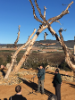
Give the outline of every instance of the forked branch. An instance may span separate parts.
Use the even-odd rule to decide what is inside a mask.
[[[18,53],[32,41],[30,40],[32,36],[33,36],[36,31],[36,30],[35,28],[33,32],[26,43],[19,48],[18,47],[18,51],[17,49],[16,51],[12,57],[11,64],[5,76],[5,79],[7,79],[13,67],[15,59]]]
[[[59,15],[55,17],[51,18],[48,20],[44,19],[46,18],[41,14],[41,11],[37,3],[37,0],[35,0],[35,4],[39,13],[41,18],[43,19],[45,24],[45,29],[47,27],[52,34],[53,36],[54,34],[56,38],[59,42],[63,48],[65,53],[65,60],[71,69],[72,68],[74,70],[75,70],[75,66],[72,62],[70,58],[70,55],[68,51],[68,48],[65,44],[63,40],[63,38],[60,30],[60,33],[59,31],[60,36],[61,37],[59,37],[51,26],[52,23],[58,20],[64,16],[64,15],[69,13],[68,9],[73,3],[73,1],[69,4],[65,11],[64,11]],[[50,23],[48,22],[51,21]],[[43,24],[43,23],[42,22],[42,24]]]
[[[36,15],[35,10],[33,4],[31,0],[29,0],[33,9],[33,14],[35,19],[40,22],[42,23],[44,22],[40,20]]]

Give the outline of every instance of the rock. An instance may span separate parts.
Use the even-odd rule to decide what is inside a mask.
[[[7,70],[10,66],[10,63],[7,63],[6,66]]]

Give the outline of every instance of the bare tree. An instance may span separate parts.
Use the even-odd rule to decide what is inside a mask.
[[[39,27],[39,28],[36,33],[31,42],[30,43],[29,47],[28,47],[26,52],[23,56],[18,64],[18,66],[16,68],[15,72],[19,70],[21,66],[29,54],[30,51],[36,39],[41,32],[47,28],[48,28],[48,30],[52,33],[50,34],[54,35],[59,42],[63,48],[65,55],[65,60],[70,67],[71,69],[75,70],[75,66],[72,62],[70,58],[70,55],[71,53],[68,48],[64,43],[62,36],[61,31],[59,31],[60,37],[58,37],[58,36],[54,30],[51,26],[52,23],[56,21],[60,22],[58,20],[64,16],[64,15],[69,13],[68,9],[71,5],[73,2],[73,1],[69,4],[65,11],[64,11],[59,15],[54,17],[47,20],[45,19],[44,15],[41,14],[41,11],[37,3],[37,0],[35,0],[35,4],[40,15],[40,16],[43,20],[43,21],[38,18],[35,13],[35,10],[33,4],[31,0],[29,0],[33,9],[33,14],[35,19],[40,22],[42,23]]]
[[[31,38],[34,34],[36,30],[35,28],[33,32],[31,35],[28,39],[27,42],[16,50],[12,57],[11,64],[5,76],[5,79],[7,79],[14,65],[15,60],[18,53],[32,41],[30,40]],[[15,69],[15,68],[14,67],[14,69]]]
[[[61,30],[59,30],[60,38],[55,31],[51,26],[52,23],[56,21],[59,22],[59,19],[63,17],[65,15],[69,13],[69,11],[68,10],[73,3],[73,0],[62,13],[57,16],[54,17],[47,20],[45,18],[42,14],[38,4],[37,5],[37,0],[33,0],[35,1],[35,4],[36,6],[40,16],[43,20],[43,22],[39,19],[37,19],[37,17],[34,17],[36,20],[42,23],[42,27],[47,28],[48,28],[48,29],[52,35],[54,35],[61,45],[64,51],[65,55],[65,60],[69,67],[74,71],[75,71],[75,65],[71,60],[71,53],[67,46],[65,44],[63,39],[62,32],[64,30],[59,29]],[[29,0],[32,6],[33,10],[33,15],[35,16],[35,10],[31,0]],[[74,58],[73,54],[72,57]],[[43,28],[43,30],[44,30],[44,29]]]

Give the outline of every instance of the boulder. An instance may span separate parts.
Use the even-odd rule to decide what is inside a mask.
[[[7,70],[10,66],[10,63],[7,63],[6,66]]]

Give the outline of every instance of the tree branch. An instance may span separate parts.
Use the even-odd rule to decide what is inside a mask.
[[[33,11],[34,18],[38,21],[42,23],[44,22],[40,20],[36,15],[35,10],[33,4],[31,0],[29,0],[31,4]]]
[[[5,76],[5,79],[7,79],[13,67],[15,59],[18,53],[26,46],[32,41],[30,40],[32,36],[33,36],[36,31],[36,29],[34,29],[33,33],[32,33],[27,42],[23,45],[17,50],[16,51],[12,57],[11,64]]]
[[[20,31],[20,24],[18,28],[19,30],[18,35],[16,41],[14,42],[14,46],[17,47],[17,42],[19,41]]]
[[[48,21],[47,19],[48,22],[51,21],[50,24],[50,25],[55,21],[63,17],[64,15],[69,13],[68,8],[73,4],[73,0],[68,6],[65,11],[64,11],[59,15],[49,19]]]
[[[46,18],[46,9],[47,9],[44,5],[44,18]]]
[[[43,23],[44,25],[46,21],[47,24],[49,24],[41,13],[41,9],[39,7],[37,3],[37,0],[33,0],[35,1],[35,4],[39,13],[41,18],[43,19],[44,23]]]

